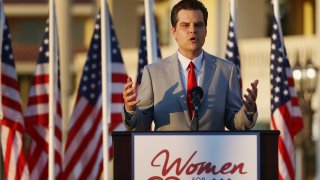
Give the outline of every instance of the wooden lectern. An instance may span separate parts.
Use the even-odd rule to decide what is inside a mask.
[[[228,180],[247,179],[274,180],[278,180],[278,139],[280,131],[239,131],[233,132],[229,131],[213,132],[206,131],[202,132],[112,132],[114,155],[114,179],[124,180],[137,179],[177,179],[212,180],[223,179]]]

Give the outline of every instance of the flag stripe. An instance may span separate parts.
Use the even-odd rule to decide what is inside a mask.
[[[10,47],[9,48],[9,49],[5,51],[1,51],[3,52],[3,59],[1,68],[5,70],[4,73],[1,74],[1,78],[8,77],[17,82],[11,82],[18,85],[19,84],[17,80],[17,75],[15,67],[15,63],[12,63],[14,59],[13,60],[13,55],[9,53],[12,53]],[[9,46],[11,46],[11,42],[6,42],[8,43],[3,42]],[[11,86],[10,83],[9,86]],[[6,39],[9,40],[11,39]],[[14,86],[17,87],[19,86]],[[16,89],[17,90],[20,88]],[[7,60],[8,59],[10,60]]]
[[[28,104],[29,106],[34,105],[43,104],[47,104],[49,101],[49,95],[47,94],[42,94],[44,95],[33,96],[29,98]]]
[[[29,98],[30,97],[45,95],[47,92],[48,88],[48,84],[33,84],[30,90]]]
[[[125,74],[113,73],[112,76],[112,82],[115,83],[126,83],[127,81],[127,77],[129,77]]]
[[[14,101],[19,104],[20,108],[19,109],[22,109],[22,107],[20,103],[19,103],[21,98],[20,93],[19,91],[9,86],[7,86],[3,84],[2,83],[2,88],[8,90],[6,91],[10,92],[10,94],[4,95],[1,96],[4,98],[6,98],[12,100],[10,101]],[[18,107],[17,105],[16,107]],[[19,111],[20,114],[20,110]]]
[[[26,124],[29,128],[29,126],[38,125],[44,125],[46,128],[48,125],[48,113],[44,113],[46,114],[39,114],[32,116],[25,117],[25,120],[29,122]]]
[[[112,102],[115,103],[122,103],[123,101],[123,95],[121,94],[113,94],[112,98]]]
[[[22,108],[20,103],[14,100],[10,99],[10,97],[4,96],[2,96],[2,102],[3,106],[7,106],[5,107],[9,109],[13,109],[17,112],[15,114],[16,116],[18,112],[21,112],[22,112]],[[20,113],[19,114],[20,118],[22,118],[22,115],[21,117]]]
[[[2,84],[14,89],[14,90],[19,91],[18,83],[16,79],[13,78],[8,76],[5,74],[1,74],[1,82]]]
[[[0,126],[1,125],[8,127],[8,128],[18,132],[22,133],[24,132],[24,128],[22,124],[12,119],[4,118],[6,119],[2,119],[0,122]]]
[[[48,74],[44,74],[42,75],[38,75],[34,77],[33,85],[37,85],[40,84],[41,85],[50,83],[49,82],[49,75]]]
[[[13,149],[13,131],[9,131],[7,134],[7,141],[6,148],[9,149]],[[5,162],[10,162],[11,154],[12,150],[8,150],[4,152],[6,153],[4,157]],[[9,169],[11,168],[7,168],[5,171],[6,174],[9,175]],[[8,175],[8,179],[10,178]],[[10,165],[12,164],[11,162]],[[11,173],[10,175],[12,175]]]

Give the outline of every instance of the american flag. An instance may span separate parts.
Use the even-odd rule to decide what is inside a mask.
[[[29,151],[28,154],[28,163],[30,171],[31,179],[47,179],[48,175],[48,160],[49,138],[49,131],[48,127],[49,123],[49,57],[49,24],[48,22],[44,35],[41,46],[39,50],[39,55],[34,74],[31,88],[29,94],[28,102],[25,114],[24,116],[27,128],[27,132],[31,138]],[[61,139],[62,135],[61,128],[62,130],[61,123],[62,113],[60,101],[60,76],[59,71],[53,75],[58,76],[58,83],[54,85],[55,89],[56,105],[55,119],[54,117],[55,125],[54,129],[55,131],[55,175],[56,179],[60,179],[62,174],[62,167],[61,150],[62,144]]]
[[[21,99],[15,66],[11,45],[11,37],[8,26],[7,21],[5,20],[3,28],[2,38],[0,54],[1,54],[1,89],[2,109],[0,123],[1,143],[4,160],[4,167],[5,175],[6,179],[29,179],[29,173],[28,168],[26,165],[26,159],[24,153],[24,140],[25,126],[22,113]],[[0,17],[4,15],[2,9]]]
[[[229,22],[228,33],[227,42],[227,46],[225,58],[235,64],[237,68],[238,75],[240,87],[241,90],[242,88],[242,82],[240,66],[240,57],[237,42],[237,38],[235,30],[235,25],[233,20],[231,16],[230,15]]]
[[[139,58],[138,67],[136,84],[137,86],[138,87],[141,83],[142,74],[144,66],[148,64],[147,55],[147,48],[146,35],[146,31],[145,16],[143,16],[141,21],[140,32],[140,39],[139,54]],[[161,59],[161,54],[158,42],[158,32],[157,35],[157,53],[158,59]]]
[[[298,101],[297,94],[294,88],[294,81],[291,68],[287,57],[283,39],[281,30],[281,26],[277,22],[275,16],[273,16],[272,24],[271,55],[271,99],[271,117],[272,115],[271,129],[278,130],[281,132],[278,142],[279,144],[278,148],[279,160],[279,180],[295,180],[294,137],[303,127],[303,121]]]
[[[76,102],[68,127],[68,135],[65,152],[64,161],[64,179],[99,179],[103,169],[102,114],[102,102],[101,61],[101,29],[100,14],[98,14],[95,25],[94,33],[92,37],[90,46],[78,91]],[[123,107],[122,89],[127,80],[127,74],[123,62],[117,39],[112,23],[110,15],[109,15],[111,26],[111,36],[112,60],[111,68],[112,78],[112,85],[111,89],[112,93],[111,116],[111,123],[109,127],[109,133],[113,131],[124,131],[125,128],[122,122],[122,118],[121,114]],[[113,158],[112,144],[109,144],[109,157]],[[109,142],[111,142],[111,136],[109,135]]]

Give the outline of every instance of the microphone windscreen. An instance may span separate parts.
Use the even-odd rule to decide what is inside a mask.
[[[193,98],[193,96],[195,93],[199,94],[200,98],[200,100],[203,96],[203,91],[201,87],[200,86],[196,86],[192,88],[190,92],[191,94],[191,98]]]

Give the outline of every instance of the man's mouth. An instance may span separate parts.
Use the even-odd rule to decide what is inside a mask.
[[[195,42],[197,40],[195,39],[197,38],[193,37],[189,39],[191,40],[189,41]]]

